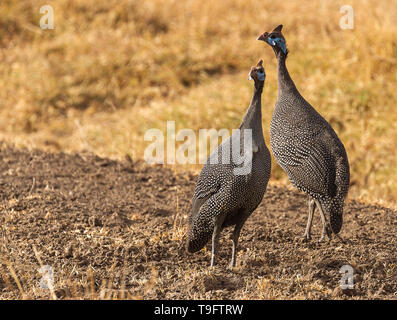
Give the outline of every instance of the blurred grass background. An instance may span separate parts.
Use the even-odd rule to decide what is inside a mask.
[[[198,132],[199,128],[232,129],[238,126],[249,103],[253,84],[246,79],[250,67],[263,57],[267,75],[263,98],[263,120],[265,139],[269,145],[269,124],[277,94],[276,60],[271,49],[255,39],[260,34],[282,23],[290,52],[287,64],[292,77],[301,93],[334,127],[346,147],[351,167],[351,198],[395,204],[397,197],[397,161],[396,157],[397,123],[397,2],[368,0],[342,1],[310,1],[294,0],[276,2],[268,0],[186,1],[166,0],[66,0],[48,1],[26,0],[21,1],[1,0],[0,6],[0,139],[22,146],[68,151],[88,150],[107,157],[121,158],[128,154],[134,159],[143,158],[144,150],[150,143],[143,140],[145,130],[152,128],[165,129],[167,120],[176,121],[176,129],[190,128]],[[40,6],[50,4],[54,9],[55,30],[40,30]],[[340,6],[350,4],[354,10],[354,30],[342,30],[339,25]],[[287,177],[273,160],[272,181],[288,184]],[[201,165],[177,166],[176,170],[199,170]]]

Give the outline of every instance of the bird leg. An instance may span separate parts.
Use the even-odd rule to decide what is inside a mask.
[[[238,223],[235,226],[232,237],[233,242],[232,251],[232,256],[229,268],[231,268],[235,267],[236,263],[236,258],[238,242],[239,237],[243,226],[249,215],[249,213],[245,212],[242,216]]]
[[[233,230],[232,241],[233,239],[232,254],[231,261],[229,267],[229,268],[233,268],[236,264],[236,255],[238,243],[239,236],[243,225],[243,223],[239,224],[236,225],[234,231]]]
[[[331,239],[331,235],[332,233],[330,224],[327,220],[325,215],[324,212],[323,208],[318,200],[315,200],[316,206],[319,208],[320,214],[321,219],[323,227],[322,232],[321,239],[320,237],[319,242],[322,242],[324,239],[326,234],[330,240]]]
[[[314,213],[316,204],[313,198],[309,198],[308,204],[309,210],[308,218],[306,227],[304,235],[304,239],[309,240],[311,240],[311,230],[313,218]]]
[[[232,254],[231,261],[229,265],[229,268],[233,268],[236,264],[236,255],[238,242],[239,234],[240,232],[238,231],[236,235],[236,228],[233,233],[233,239]]]
[[[215,258],[217,251],[220,233],[222,228],[223,219],[220,219],[218,218],[215,224],[212,236],[212,246],[211,265],[209,266],[213,267],[215,263]]]

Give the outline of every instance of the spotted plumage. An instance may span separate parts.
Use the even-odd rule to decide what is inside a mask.
[[[236,132],[212,152],[203,168],[197,181],[195,192],[193,197],[187,244],[187,251],[196,252],[205,246],[208,241],[212,238],[212,248],[211,267],[214,263],[220,232],[223,228],[234,225],[232,258],[229,266],[234,267],[236,260],[236,250],[240,232],[246,220],[260,203],[265,192],[270,175],[271,163],[270,153],[264,142],[262,127],[261,106],[261,96],[264,83],[265,75],[261,60],[256,67],[251,68],[250,77],[254,79],[255,87],[251,103],[239,128],[240,136]],[[232,148],[234,142],[238,146],[237,150],[241,150],[240,155],[244,154],[244,160],[243,165],[236,164],[232,157],[237,148]],[[251,148],[243,141],[252,135]],[[250,163],[250,166],[244,166],[244,163]]]
[[[271,149],[277,161],[287,174],[292,184],[309,195],[309,215],[304,237],[311,239],[310,233],[314,209],[318,206],[323,224],[323,231],[320,241],[326,233],[330,238],[332,231],[335,235],[341,230],[343,219],[342,217],[344,202],[348,192],[350,176],[348,159],[344,146],[331,126],[300,94],[290,76],[285,63],[288,54],[285,39],[281,32],[282,26],[280,25],[270,33],[266,32],[257,39],[263,40],[273,48],[278,62],[278,97],[272,118],[270,131],[271,139]]]

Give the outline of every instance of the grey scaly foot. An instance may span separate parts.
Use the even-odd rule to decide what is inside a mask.
[[[215,256],[216,256],[219,239],[221,228],[222,223],[219,218],[218,220],[214,228],[214,229],[212,237],[212,246],[211,263],[210,267],[214,267],[215,263]]]
[[[239,237],[243,226],[250,213],[248,212],[244,212],[241,219],[236,225],[232,235],[233,246],[232,249],[232,256],[231,261],[229,265],[229,268],[231,268],[235,267],[236,263],[236,258],[238,242]]]
[[[312,224],[315,208],[315,203],[314,199],[309,199],[308,203],[309,211],[308,219],[304,235],[304,240],[310,241],[311,239],[311,230]]]
[[[231,268],[235,267],[236,263],[236,252],[237,248],[236,250],[237,245],[236,245],[233,240],[233,244],[232,255],[231,261],[229,265],[229,269],[233,269]]]
[[[324,240],[325,236],[326,234],[330,240],[332,235],[332,230],[330,224],[326,218],[324,211],[321,204],[318,200],[315,200],[315,203],[319,210],[322,223],[322,234],[320,240],[319,238],[319,242],[321,242]]]

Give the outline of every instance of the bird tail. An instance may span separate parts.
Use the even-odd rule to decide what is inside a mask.
[[[337,197],[335,198],[334,198],[324,206],[329,218],[332,231],[334,234],[338,234],[340,231],[342,227],[343,221],[343,213],[344,199],[340,199]]]
[[[202,216],[198,215],[194,217],[193,216],[189,226],[188,238],[186,244],[186,249],[189,253],[193,253],[198,251],[202,249],[207,243],[211,239],[212,235],[215,225],[213,219],[206,219]]]
[[[339,158],[336,163],[335,188],[336,194],[328,202],[327,200],[328,205],[326,209],[329,214],[329,217],[332,230],[334,234],[338,234],[342,228],[343,218],[343,211],[345,199],[347,195],[350,182],[350,172],[349,165],[346,152],[344,150],[344,156]]]

